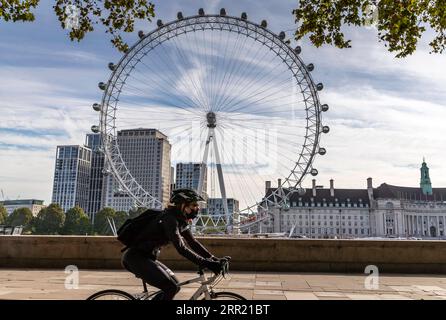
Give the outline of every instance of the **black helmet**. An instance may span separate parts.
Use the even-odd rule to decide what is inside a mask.
[[[195,190],[186,188],[183,188],[179,189],[173,190],[171,195],[170,202],[174,204],[178,204],[188,202],[201,201],[205,201],[205,199],[200,196]]]

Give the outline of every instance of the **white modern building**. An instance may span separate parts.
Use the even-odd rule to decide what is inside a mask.
[[[65,212],[77,205],[81,207],[84,211],[88,211],[89,193],[91,166],[91,149],[87,147],[78,145],[65,145],[61,146],[57,146],[52,197],[52,202],[57,203],[62,207]]]
[[[21,199],[17,200],[8,200],[0,201],[0,205],[2,205],[6,210],[9,216],[15,209],[24,208],[26,208],[30,209],[34,217],[35,215],[36,217],[40,210],[46,207],[43,200],[29,199]]]
[[[171,183],[171,146],[166,135],[155,129],[150,129],[138,128],[118,131],[117,140],[122,157],[130,173],[145,190],[160,201],[165,208],[169,203]],[[111,207],[118,211],[128,211],[136,205],[135,200],[125,193],[110,173],[104,180],[103,197],[103,207]]]
[[[258,229],[250,232],[285,233],[291,236],[305,236],[309,238],[337,238],[396,237],[435,239],[446,239],[445,233],[446,215],[446,188],[432,188],[429,176],[429,170],[424,160],[421,169],[420,187],[407,187],[395,186],[384,183],[373,189],[372,177],[367,179],[367,188],[361,189],[334,189],[334,180],[330,180],[330,188],[318,188],[314,179],[311,188],[301,195],[284,190],[288,197],[287,206],[282,208],[270,208],[272,219],[267,222],[258,224]],[[267,181],[266,196],[274,190]]]

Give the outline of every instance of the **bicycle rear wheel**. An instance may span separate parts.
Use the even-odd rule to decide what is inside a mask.
[[[135,300],[135,297],[128,293],[124,291],[113,289],[109,289],[101,291],[95,293],[86,299],[89,300]]]
[[[211,300],[247,300],[247,299],[240,295],[235,293],[229,292],[216,292],[211,295]]]

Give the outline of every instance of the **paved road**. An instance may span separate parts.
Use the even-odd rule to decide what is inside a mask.
[[[313,299],[341,299],[345,300],[374,299],[446,299],[446,275],[380,275],[377,289],[366,289],[365,283],[369,283],[373,287],[373,282],[367,280],[367,275],[357,274],[323,274],[301,273],[269,273],[261,272],[253,273],[232,271],[229,277],[218,284],[217,289],[233,291],[242,295],[249,299],[264,300],[278,299],[282,300]],[[136,293],[142,290],[139,280],[129,273],[121,270],[109,270],[105,271],[91,270],[79,270],[79,283],[77,289],[65,289],[65,281],[70,286],[65,270],[17,269],[0,269],[0,299],[84,299],[94,292],[105,289],[114,288]],[[198,285],[190,285],[183,288],[175,298],[179,299],[188,299]],[[176,274],[181,281],[196,276],[196,272],[176,272]]]

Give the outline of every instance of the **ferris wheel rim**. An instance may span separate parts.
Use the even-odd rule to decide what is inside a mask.
[[[121,90],[128,76],[121,82],[117,97],[114,101],[114,107],[109,104],[121,75],[139,52],[159,38],[180,29],[195,25],[222,24],[239,28],[267,38],[281,50],[288,57],[292,57],[292,62],[297,68],[310,91],[311,101],[309,107],[305,99],[306,122],[307,124],[305,138],[298,159],[287,177],[285,176],[284,183],[292,181],[295,187],[300,185],[307,174],[312,165],[319,146],[321,121],[320,104],[315,84],[303,61],[293,49],[269,29],[263,27],[253,22],[236,17],[209,14],[205,15],[197,15],[171,21],[145,35],[130,48],[120,60],[113,71],[107,83],[102,99],[102,105],[100,119],[100,130],[104,147],[104,152],[111,170],[122,187],[141,205],[161,205],[160,201],[145,190],[133,177],[125,164],[116,141],[110,141],[109,136],[107,116],[112,116],[113,122],[112,129],[114,133],[111,137],[116,137],[115,117]],[[253,212],[252,208],[258,207],[261,202],[270,200],[271,195],[264,199],[238,212]],[[310,109],[313,109],[314,124],[310,127],[308,114]],[[246,33],[247,36],[261,43],[271,50],[274,49],[266,44]],[[158,45],[180,34],[175,34],[159,42]],[[122,177],[122,172],[126,172],[126,182]],[[299,166],[300,174],[296,175],[296,170]],[[132,190],[128,185],[128,181],[132,183]],[[116,154],[112,153],[113,148],[117,149]],[[292,76],[297,80],[297,73]],[[211,27],[202,29],[212,30]],[[224,31],[235,32],[230,29]],[[161,30],[168,30],[163,34]],[[131,68],[138,64],[138,60]],[[111,106],[112,113],[108,112]],[[189,32],[197,30],[190,30],[183,33]],[[287,62],[280,56],[283,62]],[[249,30],[248,26],[254,28]],[[158,36],[152,38],[153,34]],[[298,82],[300,88],[302,83]],[[150,38],[148,42],[143,42]],[[154,50],[155,46],[149,50]],[[115,161],[119,161],[118,166]],[[305,163],[301,166],[301,161]]]

